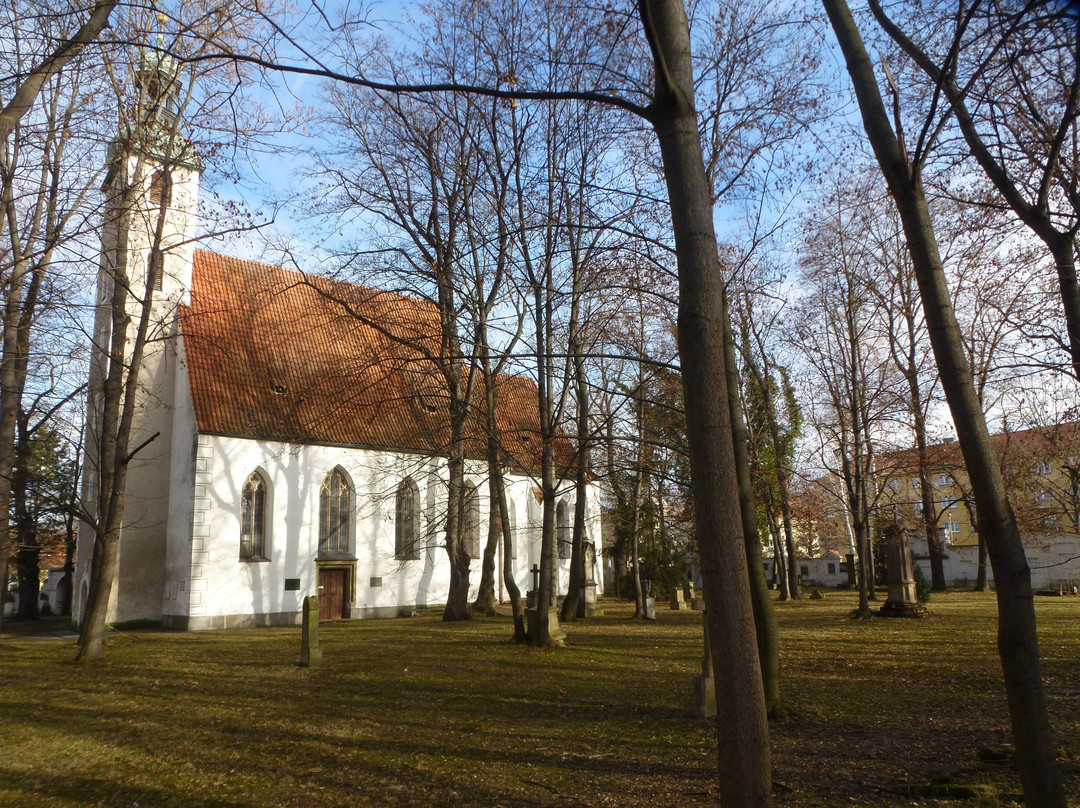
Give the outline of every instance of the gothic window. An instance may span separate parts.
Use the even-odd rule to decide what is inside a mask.
[[[480,557],[480,515],[478,501],[477,487],[467,485],[463,502],[463,506],[461,515],[463,528],[462,534],[468,556],[475,559]]]
[[[152,175],[149,193],[149,204],[154,211],[160,211],[163,204],[167,208],[171,203],[171,182],[164,170],[159,170]]]
[[[349,531],[351,515],[352,491],[343,470],[336,468],[325,479],[320,492],[319,529],[319,551],[345,553],[349,552]]]
[[[507,505],[510,539],[510,554],[512,559],[518,558],[518,540],[516,528],[516,510],[514,502],[510,501]]]
[[[241,514],[240,559],[266,559],[266,484],[261,474],[257,470],[249,476],[242,487]]]
[[[151,242],[151,251],[147,264],[147,278],[152,272],[154,277],[152,287],[153,291],[163,291],[164,261],[164,255],[161,244],[157,243],[162,230],[163,220],[171,203],[171,177],[163,170],[159,170],[152,176],[149,192],[149,202],[151,210],[151,215],[156,224],[150,234]]]
[[[417,485],[410,479],[405,479],[397,488],[395,515],[395,558],[400,559],[415,559],[419,557],[417,545],[417,516],[419,500],[419,491]]]
[[[565,500],[558,503],[556,511],[556,526],[557,556],[561,559],[569,558],[571,555],[571,537],[567,511],[569,511]]]

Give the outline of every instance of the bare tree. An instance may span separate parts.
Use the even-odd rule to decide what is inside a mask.
[[[805,288],[793,338],[814,373],[823,398],[810,413],[818,432],[825,437],[822,465],[831,470],[842,484],[846,511],[851,522],[857,556],[861,614],[868,614],[874,586],[872,553],[871,514],[879,493],[874,460],[876,437],[892,404],[888,374],[888,360],[875,320],[876,307],[865,282],[864,253],[859,219],[862,202],[850,203],[838,186],[825,197],[817,219],[807,228],[802,281]]]
[[[1073,375],[1080,378],[1080,295],[1076,267],[1077,234],[1080,227],[1080,152],[1077,147],[1077,120],[1080,113],[1080,16],[1070,4],[979,2],[910,12],[897,5],[895,20],[877,0],[870,0],[870,9],[878,23],[949,104],[970,157],[977,162],[1003,202],[1046,246],[1053,257],[1068,339],[1061,344],[1071,355]]]
[[[945,277],[922,182],[922,168],[939,122],[926,117],[912,142],[904,135],[899,94],[894,97],[895,120],[890,121],[862,36],[844,0],[823,0],[823,4],[844,55],[869,141],[899,211],[918,284],[932,346],[961,447],[979,514],[979,530],[986,538],[997,586],[999,626],[998,647],[1001,658],[1020,772],[1027,802],[1040,808],[1065,808],[1066,799],[1054,751],[1054,742],[1041,679],[1034,607],[1026,556],[969,369]]]

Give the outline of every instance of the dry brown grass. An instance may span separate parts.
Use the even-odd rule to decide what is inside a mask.
[[[298,628],[199,633],[135,632],[111,638],[104,664],[75,666],[72,639],[0,637],[0,806],[205,806],[209,808],[396,805],[545,806],[568,805],[684,806],[715,805],[715,729],[689,716],[690,678],[700,667],[701,615],[660,609],[656,624],[634,622],[625,604],[605,602],[606,617],[570,626],[566,649],[542,650],[512,645],[508,617],[444,625],[434,613],[403,620],[324,624],[324,666],[300,669]],[[994,648],[994,597],[964,593],[934,596],[928,620],[851,621],[852,595],[829,592],[824,600],[778,604],[783,658],[783,693],[788,715],[772,727],[778,806],[896,805],[932,804],[909,792],[946,764],[961,768],[961,779],[983,783],[981,795],[947,804],[988,805],[1019,789],[1010,766],[978,762],[978,750],[1008,744],[1008,723]],[[1080,793],[1080,599],[1047,597],[1038,601],[1046,681],[1070,793]]]

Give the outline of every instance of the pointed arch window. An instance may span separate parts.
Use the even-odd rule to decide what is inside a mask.
[[[395,558],[405,560],[418,559],[419,555],[417,539],[418,533],[417,524],[419,501],[419,489],[415,482],[408,478],[399,485],[397,491],[395,513]]]
[[[477,488],[473,485],[467,485],[461,514],[463,530],[462,534],[465,546],[469,557],[475,559],[480,557],[480,517]]]
[[[267,486],[261,474],[257,470],[249,476],[242,487],[241,514],[240,559],[266,559],[266,498]]]
[[[518,538],[516,528],[516,507],[513,501],[507,502],[507,513],[509,526],[510,540],[510,553],[512,559],[517,559],[518,555]]]
[[[565,559],[570,557],[572,544],[568,516],[568,507],[566,501],[564,500],[558,503],[556,510],[556,525],[557,557],[560,559]]]
[[[319,551],[345,553],[349,552],[349,533],[352,505],[352,490],[343,471],[339,468],[332,471],[325,479],[320,492],[319,533]]]
[[[156,224],[150,234],[151,244],[151,250],[147,263],[147,278],[153,273],[153,280],[152,287],[153,291],[163,291],[164,261],[164,253],[159,238],[163,231],[163,224],[168,208],[171,204],[172,179],[170,174],[164,169],[160,169],[152,175],[149,191],[149,202],[151,215]]]

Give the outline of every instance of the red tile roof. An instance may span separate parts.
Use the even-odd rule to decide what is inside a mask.
[[[440,317],[434,304],[397,294],[202,251],[195,251],[191,303],[180,313],[196,423],[200,432],[293,442],[327,443],[443,454],[449,438],[448,398],[436,362],[424,355],[439,352]],[[536,385],[526,378],[501,375],[499,420],[508,452],[532,468],[538,451],[538,414]],[[482,423],[479,411],[470,419],[468,455],[478,458],[485,456]],[[559,454],[565,457],[570,445],[564,443]],[[476,400],[481,402],[479,377]]]

